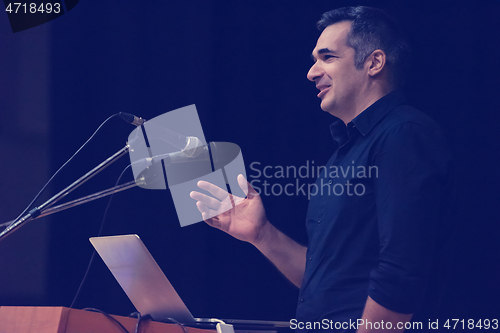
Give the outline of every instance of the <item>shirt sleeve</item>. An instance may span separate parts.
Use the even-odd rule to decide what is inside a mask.
[[[448,176],[449,156],[445,143],[436,125],[414,122],[406,122],[390,128],[380,139],[373,161],[378,170],[378,176],[375,180],[375,196],[380,246],[380,252],[377,267],[371,271],[368,291],[368,295],[377,303],[391,310],[401,313],[414,313],[423,303],[428,276],[437,239],[437,231],[440,220],[440,212]]]

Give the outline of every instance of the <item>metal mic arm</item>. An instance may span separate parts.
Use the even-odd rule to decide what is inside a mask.
[[[100,198],[132,188],[138,186],[135,180],[125,183],[96,193],[62,204],[52,207],[45,209],[41,214],[36,217],[33,217],[29,220],[33,220],[47,216],[70,208],[78,206],[85,203],[93,201]],[[15,221],[13,220],[11,221],[0,224],[0,227],[7,226]]]
[[[58,201],[63,198],[81,185],[104,169],[112,163],[127,153],[129,149],[128,143],[127,145],[101,163],[64,189],[55,195],[43,204],[42,205],[31,210],[25,215],[9,223],[9,224],[0,234],[0,239],[26,222],[37,218],[38,217],[49,215],[56,212],[99,198],[116,192],[114,192],[104,195],[99,196],[94,199],[90,199],[93,195],[88,196],[81,199],[75,200],[66,204],[55,207],[52,212],[48,212],[42,216],[42,214]],[[96,195],[102,194],[104,192],[116,189],[115,187],[95,194]],[[75,204],[73,203],[83,199],[88,199],[88,200]],[[119,190],[117,192],[127,189],[134,186],[130,186]],[[118,186],[119,187],[125,185],[125,184]],[[61,206],[66,207],[61,209]],[[67,208],[66,205],[70,205]]]

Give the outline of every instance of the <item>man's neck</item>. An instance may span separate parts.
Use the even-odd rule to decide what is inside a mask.
[[[383,88],[379,86],[375,89],[367,90],[367,92],[362,94],[357,95],[359,98],[353,101],[352,107],[344,112],[335,116],[341,119],[346,125],[370,106],[378,100],[394,90],[394,87],[387,86]]]

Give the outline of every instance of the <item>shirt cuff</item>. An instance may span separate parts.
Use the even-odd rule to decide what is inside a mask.
[[[385,273],[381,273],[380,269],[374,269],[370,275],[370,280],[368,288],[368,295],[378,304],[388,309],[399,313],[408,314],[414,313],[421,307],[425,297],[425,281],[420,277],[409,277]]]

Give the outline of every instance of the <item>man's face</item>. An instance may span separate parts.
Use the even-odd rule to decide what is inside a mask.
[[[346,45],[346,39],[352,23],[348,21],[342,21],[329,26],[322,32],[312,53],[315,63],[310,69],[307,75],[308,79],[315,82],[317,87],[320,91],[317,97],[321,98],[321,108],[325,111],[342,119],[343,115],[347,115],[357,111],[355,109],[358,96],[364,85],[366,78],[364,70],[356,70],[354,62],[354,57],[355,53],[354,49]]]

